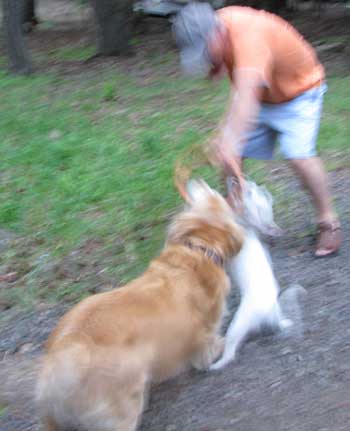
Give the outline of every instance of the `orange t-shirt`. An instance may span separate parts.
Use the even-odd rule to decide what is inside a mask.
[[[261,74],[264,84],[261,101],[269,103],[281,103],[292,99],[311,88],[320,85],[324,78],[324,69],[318,60],[314,50],[293,27],[281,18],[265,11],[260,11],[248,7],[230,6],[217,11],[220,21],[224,23],[229,33],[230,45],[225,51],[225,63],[232,79],[234,70],[243,68],[258,70]]]

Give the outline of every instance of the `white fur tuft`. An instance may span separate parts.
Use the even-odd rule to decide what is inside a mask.
[[[193,203],[199,202],[203,201],[207,199],[209,195],[213,194],[215,192],[202,180],[196,180],[192,179],[188,181],[187,186],[187,191],[190,198]]]

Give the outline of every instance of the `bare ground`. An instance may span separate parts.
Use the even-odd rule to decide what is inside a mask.
[[[278,221],[285,230],[284,236],[271,242],[271,251],[277,277],[283,289],[296,282],[302,285],[308,293],[302,301],[304,334],[302,338],[286,339],[276,336],[262,337],[245,345],[235,363],[218,373],[188,373],[152,389],[151,396],[141,424],[141,431],[229,431],[348,431],[350,427],[350,316],[349,312],[350,288],[350,198],[350,169],[346,168],[331,172],[332,186],[343,225],[344,243],[339,255],[333,258],[317,260],[312,255],[313,240],[310,205],[306,196],[296,193],[295,204],[278,213]],[[66,311],[68,304],[61,304],[51,307],[41,304],[29,313],[0,305],[1,313],[0,332],[0,404],[4,388],[3,383],[6,376],[21,369],[22,364],[40,356],[43,343],[61,315]],[[0,405],[0,431],[35,431],[39,429],[31,392],[33,378],[27,376],[15,383],[11,403],[2,411]],[[65,17],[61,29],[47,29],[30,35],[30,46],[36,50],[63,47],[71,41],[83,45],[95,36],[91,27],[83,35],[80,27],[67,31],[68,3],[63,1],[61,11]],[[348,35],[349,15],[339,13],[334,17],[315,19],[312,23],[300,16],[296,21],[297,27],[317,45],[321,33],[323,37]],[[157,47],[161,52],[174,47],[162,29],[168,25],[163,23],[155,37],[148,38],[135,57],[129,60],[104,59],[88,64],[89,72],[94,73],[101,67],[109,67],[116,64],[130,71],[147,57],[147,51]],[[345,48],[338,51],[322,51],[321,58],[332,73],[349,73],[348,53]],[[60,60],[38,67],[42,71],[49,70],[73,76],[86,71],[87,65],[77,61]],[[272,181],[278,181],[287,193],[295,193],[299,185],[284,166],[273,170]],[[0,230],[0,251],[11,243],[11,234]],[[234,289],[230,302],[232,313],[238,302],[238,295]],[[55,13],[51,8],[46,8],[47,15]],[[176,73],[170,67],[169,74]]]

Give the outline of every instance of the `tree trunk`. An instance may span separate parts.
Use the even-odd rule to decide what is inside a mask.
[[[23,23],[36,21],[35,12],[35,0],[26,0],[24,1],[23,12]]]
[[[98,33],[98,50],[99,54],[107,56],[127,55],[131,53],[131,49],[130,42],[132,27],[133,2],[130,0],[92,0],[92,4],[95,11]]]
[[[3,0],[3,10],[5,34],[9,61],[9,68],[13,73],[24,74],[28,74],[32,72],[32,65],[30,55],[26,46],[22,28],[23,6],[24,5],[23,0]]]
[[[34,27],[38,24],[38,20],[35,14],[35,0],[24,0],[24,2],[22,18],[23,27],[25,32],[29,32],[33,30]]]

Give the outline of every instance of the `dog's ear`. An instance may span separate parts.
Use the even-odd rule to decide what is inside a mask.
[[[272,196],[264,186],[259,186],[252,182],[248,182],[246,192],[244,198],[245,216],[249,223],[264,234],[271,236],[278,236],[282,235],[282,229],[275,223],[273,213],[273,201]]]
[[[175,185],[180,195],[184,200],[185,202],[190,203],[190,198],[186,189],[186,184],[190,176],[191,172],[189,169],[179,164],[178,163],[175,167],[175,172],[174,179]]]
[[[190,202],[188,203],[194,203],[202,201],[207,199],[213,192],[211,188],[202,180],[188,180],[186,188],[188,197]]]

